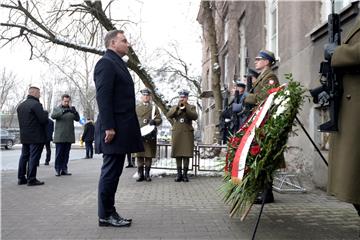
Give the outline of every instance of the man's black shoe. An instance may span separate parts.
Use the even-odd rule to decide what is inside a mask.
[[[30,181],[27,183],[27,186],[33,186],[44,185],[44,182],[40,181],[37,179]]]
[[[115,212],[111,215],[114,217],[120,220],[123,220],[128,222],[132,222],[132,219],[130,218],[124,218],[121,216],[116,212]]]
[[[66,175],[68,176],[73,175],[66,170],[62,170],[61,173],[61,175]]]
[[[22,185],[27,184],[27,179],[19,179],[18,181],[18,185]]]
[[[105,226],[120,227],[129,227],[131,224],[132,223],[124,220],[125,219],[120,219],[114,216],[114,214],[104,219],[99,218],[99,226],[101,227]]]
[[[61,171],[56,171],[55,176],[57,176],[57,177],[61,175],[60,172]]]
[[[49,165],[49,162],[46,161],[44,165]]]
[[[124,168],[134,168],[134,165],[128,165]]]

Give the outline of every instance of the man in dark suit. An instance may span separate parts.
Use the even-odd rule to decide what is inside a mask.
[[[129,45],[123,31],[117,30],[112,30],[106,34],[104,39],[107,50],[102,58],[97,63],[94,70],[94,78],[96,89],[96,96],[99,112],[96,123],[95,134],[95,153],[103,153],[103,163],[99,182],[98,197],[98,206],[99,226],[105,226],[122,227],[131,225],[131,219],[126,219],[122,217],[116,212],[115,206],[115,195],[124,164],[126,154],[145,151],[141,139],[140,129],[135,109],[135,94],[133,81],[125,63],[121,58],[128,53]]]
[[[18,184],[21,185],[26,184],[29,186],[43,185],[45,183],[36,179],[37,168],[44,145],[47,140],[46,128],[48,121],[48,112],[43,109],[42,105],[39,101],[40,95],[40,89],[36,87],[30,87],[28,93],[27,99],[18,106],[17,111],[20,130],[20,138],[22,145],[22,152],[19,160],[18,177]]]
[[[95,127],[93,121],[89,118],[88,117],[87,122],[84,127],[84,131],[81,138],[82,138],[82,141],[85,142],[86,151],[86,155],[85,159],[93,158],[93,143],[94,139]]]

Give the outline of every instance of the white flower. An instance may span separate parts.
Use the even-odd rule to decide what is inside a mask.
[[[285,95],[289,96],[290,95],[290,91],[289,90],[285,90],[284,93]]]
[[[274,103],[275,105],[279,105],[285,98],[282,94],[280,97],[275,98]]]

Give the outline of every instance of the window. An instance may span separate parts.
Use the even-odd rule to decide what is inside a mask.
[[[322,4],[321,11],[321,22],[327,22],[328,18],[328,15],[331,14],[332,10],[332,5],[330,0],[321,0]],[[336,13],[340,13],[342,9],[343,9],[353,2],[355,0],[335,0],[334,3],[334,12]]]
[[[228,58],[228,54],[227,51],[224,55],[224,64],[223,73],[224,71],[223,80],[224,86],[228,86],[229,84],[228,69],[229,71],[228,67],[229,69]]]
[[[225,45],[228,40],[229,34],[229,24],[228,17],[226,14],[224,21],[224,43]]]
[[[266,21],[267,31],[266,36],[267,34],[266,48],[271,51],[275,54],[276,58],[278,58],[278,0],[267,0],[266,3]]]
[[[245,33],[245,27],[243,19],[240,20],[239,31],[239,67],[238,65],[239,73],[239,78],[242,79],[246,72],[245,73],[247,62],[246,64],[247,54],[246,42]]]

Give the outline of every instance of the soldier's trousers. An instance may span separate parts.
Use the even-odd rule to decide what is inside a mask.
[[[151,167],[152,163],[152,158],[144,157],[138,157],[137,160],[137,166],[140,167],[145,165],[145,167]]]
[[[188,169],[189,167],[189,157],[176,157],[176,162],[177,168],[183,168],[181,167]],[[183,167],[182,165],[183,163]]]

